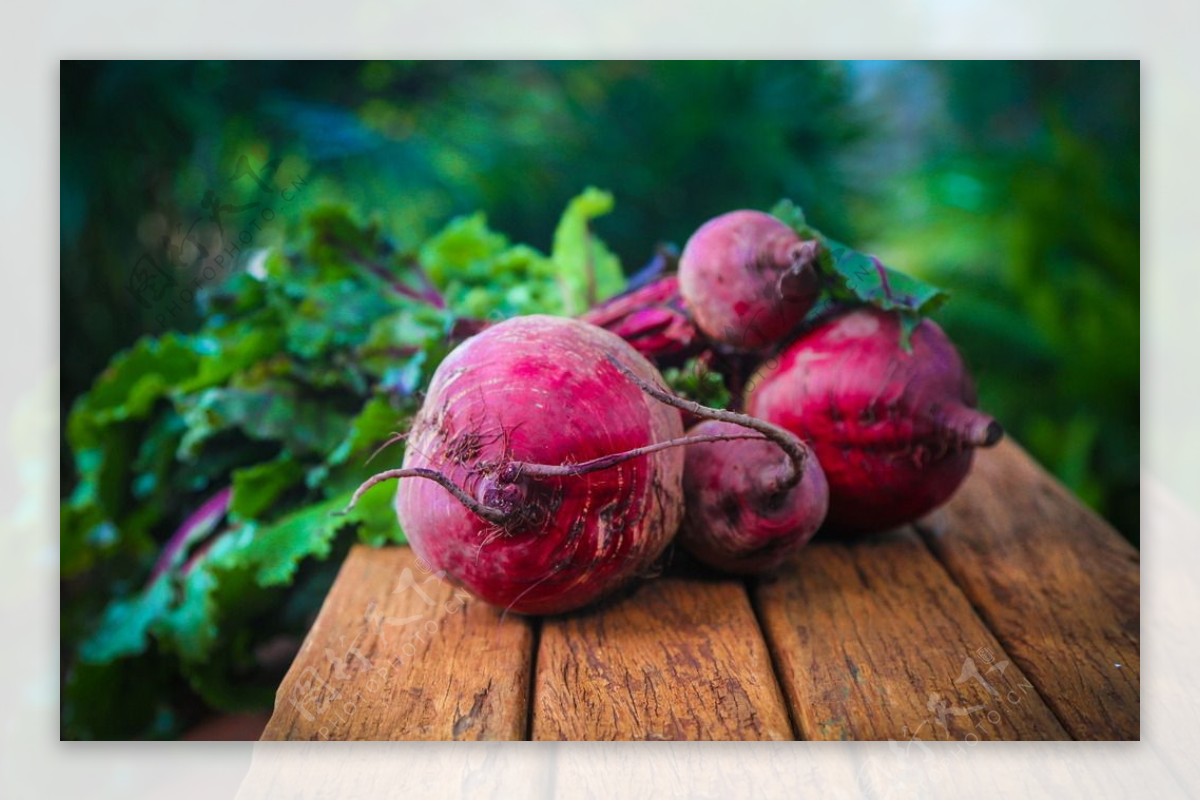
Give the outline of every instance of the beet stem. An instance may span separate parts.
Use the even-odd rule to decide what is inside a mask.
[[[441,473],[427,468],[406,468],[386,471],[377,474],[368,479],[356,490],[347,506],[336,514],[344,515],[353,509],[363,494],[372,487],[386,480],[405,478],[423,478],[434,481],[442,486],[466,507],[483,520],[498,524],[503,524],[508,521],[510,516],[505,511],[481,504]]]
[[[577,464],[559,465],[552,465],[522,462],[510,462],[506,469],[510,477],[528,476],[544,478],[576,476],[608,468],[630,459],[667,449],[706,442],[753,439],[770,439],[760,434],[746,434],[742,435],[696,435],[672,439],[614,454],[610,454]]]
[[[643,380],[617,359],[609,355],[608,359],[624,374],[654,399],[702,418],[732,423],[758,432],[779,446],[791,460],[791,474],[779,485],[779,491],[787,490],[799,483],[803,476],[807,455],[806,449],[802,442],[788,431],[763,420],[744,414],[707,407],[693,401],[685,399]]]
[[[229,509],[233,488],[225,487],[206,501],[184,521],[172,535],[161,552],[151,572],[148,583],[153,583],[162,573],[171,568],[175,561],[186,547],[196,540],[207,536]]]

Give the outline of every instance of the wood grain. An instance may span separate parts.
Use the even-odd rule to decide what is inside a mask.
[[[742,582],[734,580],[709,580],[668,577],[646,583],[632,595],[595,611],[544,620],[537,658],[532,730],[534,740],[776,740],[793,738],[785,705],[773,673],[769,657]]]
[[[868,537],[817,539],[780,573],[747,586],[740,580],[707,577],[686,568],[601,607],[540,622],[498,611],[431,576],[407,548],[353,548],[277,695],[276,708],[261,739],[476,739],[609,740],[861,739],[898,740],[908,754],[925,754],[922,739],[1131,739],[1139,737],[1139,573],[1137,552],[1010,442],[979,453],[973,473],[952,501],[918,526]],[[873,782],[889,780],[871,769],[862,774]]]
[[[978,453],[972,473],[951,502],[919,525],[928,543],[1074,738],[1090,740],[1139,739],[1140,589],[1138,552],[1099,517],[1087,509],[1015,444],[1007,442]]]
[[[753,587],[754,598],[793,716],[805,738],[825,740],[863,739],[882,740],[1069,739],[1053,714],[972,609],[969,603],[911,528],[867,537],[820,538],[805,548],[789,566]]]
[[[402,740],[523,739],[526,733],[529,688],[533,647],[533,622],[517,615],[501,616],[501,611],[480,602],[431,574],[408,548],[371,549],[357,545],[349,554],[313,626],[277,692],[275,710],[261,739]]]

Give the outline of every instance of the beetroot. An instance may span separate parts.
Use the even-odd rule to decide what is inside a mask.
[[[349,505],[380,480],[401,479],[395,502],[398,519],[413,550],[435,569],[490,603],[523,613],[558,613],[584,606],[648,570],[672,538],[682,517],[682,447],[696,439],[682,438],[680,412],[652,399],[643,389],[662,393],[658,371],[619,337],[584,322],[531,315],[493,325],[459,345],[436,369],[424,403],[413,422],[402,468],[377,474],[361,486]]]
[[[523,613],[555,613],[586,605],[647,570],[668,544],[680,523],[682,452],[675,447],[628,459],[604,469],[586,471],[580,463],[656,444],[683,434],[679,413],[652,401],[605,358],[614,355],[648,381],[661,380],[654,368],[618,337],[591,325],[568,319],[531,315],[502,322],[465,341],[439,365],[409,435],[403,468],[431,481],[400,481],[395,503],[400,524],[416,554],[484,600]],[[563,475],[537,476],[539,466],[559,468]]]
[[[821,466],[810,456],[804,462],[800,480],[790,481],[794,465],[785,452],[770,440],[745,440],[698,443],[686,446],[684,473],[685,518],[678,541],[701,562],[734,573],[758,573],[772,570],[807,543],[824,521],[828,506],[828,486]],[[738,424],[707,420],[688,431],[693,436],[728,434],[739,430]]]
[[[745,350],[759,350],[783,340],[802,320],[816,299],[820,286],[815,266],[820,245],[814,240],[802,240],[791,227],[772,216],[758,211],[742,210],[721,215],[705,223],[692,235],[681,254],[679,270],[680,290],[698,328],[714,341]]]
[[[751,377],[747,390],[746,411],[795,433],[811,445],[825,473],[831,491],[827,524],[834,529],[865,531],[882,530],[914,520],[947,500],[967,475],[975,447],[993,445],[1003,434],[998,422],[972,408],[977,396],[959,355],[940,328],[930,320],[922,320],[911,334],[911,352],[903,348],[900,316],[866,306],[819,323]]]

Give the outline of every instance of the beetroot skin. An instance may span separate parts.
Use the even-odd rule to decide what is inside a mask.
[[[911,353],[902,348],[899,316],[871,308],[860,308],[817,325],[757,372],[747,387],[746,411],[785,428],[808,442],[818,457],[829,484],[830,500],[827,522],[831,528],[856,531],[882,530],[910,522],[948,500],[968,473],[975,447],[995,444],[1003,431],[991,417],[974,410],[975,391],[960,357],[941,329],[930,320],[922,320],[911,335]]]
[[[591,603],[649,569],[676,532],[682,516],[682,448],[674,447],[627,459],[606,468],[572,474],[572,466],[681,436],[680,412],[650,398],[613,363],[615,358],[649,384],[662,384],[656,369],[618,336],[577,320],[531,315],[499,323],[460,344],[439,366],[410,432],[395,504],[399,521],[415,553],[489,603],[532,615],[563,612]],[[453,487],[482,507],[469,510],[449,487]]]
[[[764,438],[690,444],[686,448],[684,476],[685,521],[679,535],[680,543],[701,562],[731,573],[758,573],[773,570],[811,539],[825,519],[830,494],[823,470],[807,448],[800,481],[788,484],[793,468],[791,459],[778,445]],[[690,436],[738,433],[742,427],[730,422],[706,421],[689,430]]]
[[[802,240],[790,226],[766,213],[742,209],[722,215],[705,223],[689,239],[680,258],[679,273],[680,291],[698,328],[712,340],[745,350],[760,350],[783,340],[812,307],[820,288],[815,266],[819,245],[815,240]]]

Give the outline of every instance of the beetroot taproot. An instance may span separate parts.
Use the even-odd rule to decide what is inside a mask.
[[[815,268],[820,246],[816,240],[802,240],[790,226],[766,213],[741,209],[709,220],[690,237],[681,255],[679,267],[680,292],[698,328],[712,340],[744,350],[759,350],[782,341],[803,319],[816,300],[821,285]]]
[[[922,320],[911,333],[910,350],[904,347],[899,314],[864,306],[819,323],[758,370],[747,386],[745,410],[795,433],[813,448],[828,480],[830,497],[827,525],[842,530],[867,531],[882,530],[914,520],[947,500],[967,475],[975,447],[993,445],[1003,434],[996,420],[974,409],[976,398],[974,386],[955,347],[932,320]]]
[[[583,471],[578,464],[678,438],[683,433],[679,413],[649,398],[605,357],[614,356],[649,381],[662,381],[653,367],[617,336],[583,322],[546,316],[526,316],[502,322],[465,341],[439,365],[410,431],[402,469],[435,473],[446,480],[400,481],[395,504],[400,525],[417,555],[487,602],[523,613],[557,613],[584,606],[648,570],[673,537],[681,519],[682,450],[669,448],[617,462],[606,469]],[[562,475],[539,475],[538,465],[559,468]],[[461,489],[473,505],[451,492],[447,484]]]

